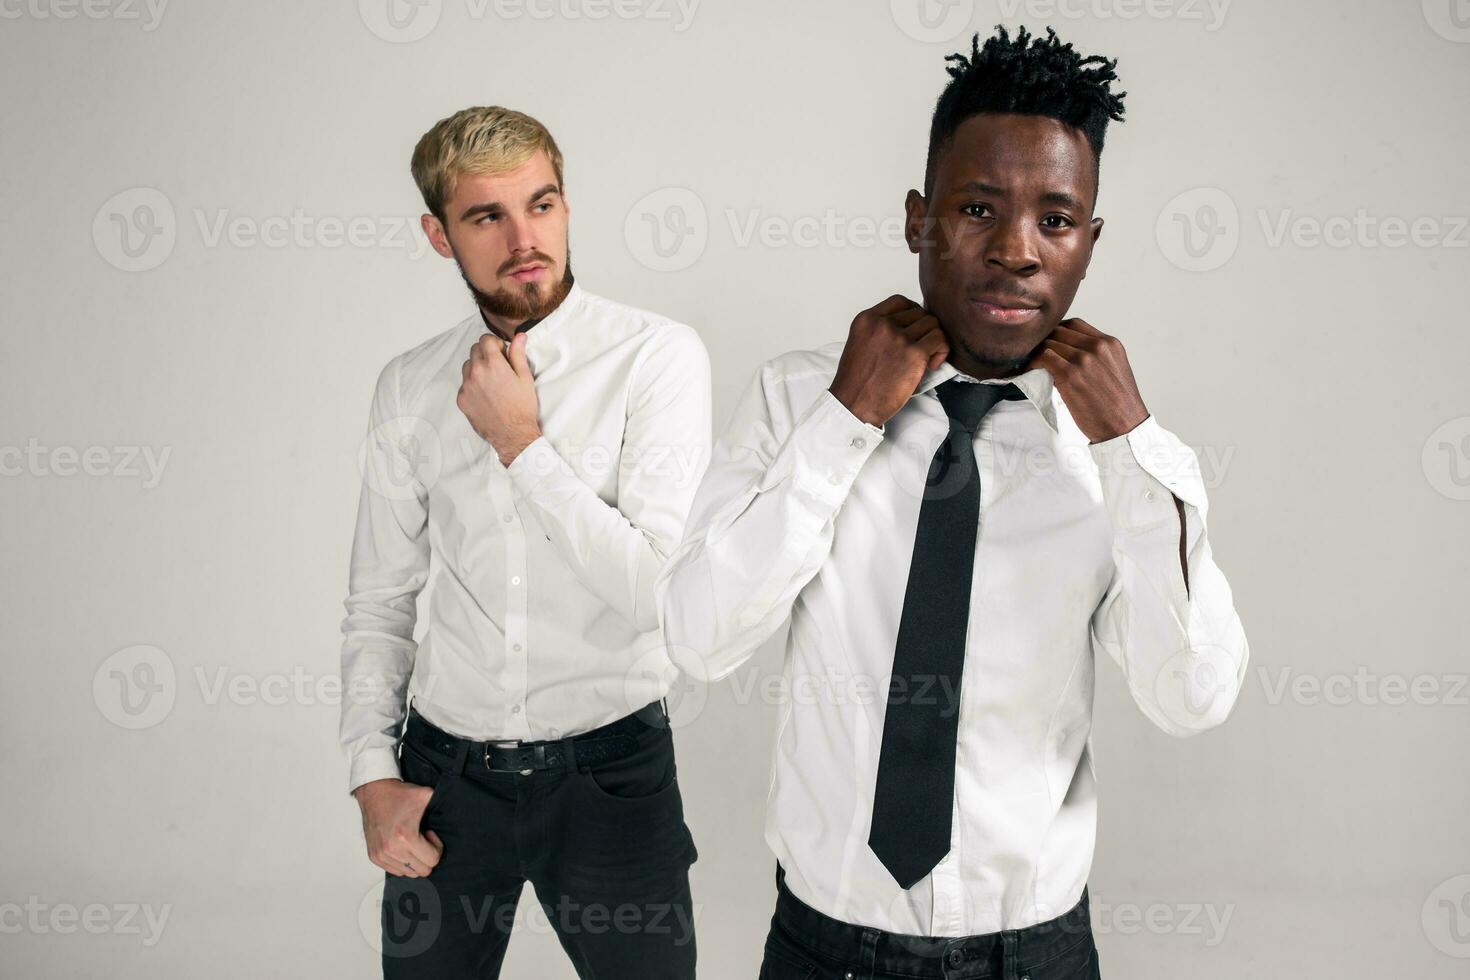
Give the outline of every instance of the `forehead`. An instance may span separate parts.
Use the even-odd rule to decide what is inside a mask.
[[[514,170],[496,174],[461,173],[457,175],[451,202],[467,204],[497,202],[508,204],[520,202],[548,184],[556,185],[557,181],[554,168],[545,152],[538,150],[533,156]]]
[[[941,195],[973,181],[999,185],[1027,197],[1054,189],[1068,192],[1084,201],[1090,201],[1095,161],[1090,144],[1080,130],[1050,117],[1009,113],[982,113],[965,119],[956,129],[947,147],[943,149],[935,163],[934,192]]]

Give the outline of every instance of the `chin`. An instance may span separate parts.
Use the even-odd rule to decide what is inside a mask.
[[[959,345],[968,357],[979,364],[1003,374],[1012,374],[1021,373],[1029,361],[1035,345],[1020,345],[1010,344],[1002,346],[995,345],[992,338],[988,336],[976,342],[961,338]]]

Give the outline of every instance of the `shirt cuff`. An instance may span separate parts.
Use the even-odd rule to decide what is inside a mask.
[[[1173,496],[1202,512],[1208,505],[1196,455],[1192,449],[1159,424],[1150,414],[1144,421],[1125,434],[1089,445],[1089,450],[1098,469],[1105,504],[1115,527],[1126,530],[1139,530],[1178,518]]]
[[[805,493],[832,507],[839,506],[849,493],[851,486],[864,463],[884,437],[885,429],[871,425],[858,418],[829,390],[824,390],[806,416],[793,430],[788,447],[791,455],[795,484]]]
[[[530,496],[540,486],[557,475],[571,475],[570,469],[543,433],[522,450],[506,469],[513,486],[524,496]]]
[[[372,781],[382,779],[402,779],[395,750],[391,747],[379,747],[364,750],[350,761],[349,795],[360,786]]]

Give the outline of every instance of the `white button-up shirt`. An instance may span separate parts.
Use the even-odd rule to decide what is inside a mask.
[[[1078,901],[1090,870],[1095,839],[1095,780],[1090,741],[1095,658],[1101,650],[1121,667],[1137,705],[1158,727],[1181,737],[1218,724],[1229,714],[1246,671],[1248,647],[1229,589],[1206,538],[1206,496],[1195,453],[1150,417],[1127,434],[1089,446],[1044,368],[996,381],[974,382],[947,362],[924,375],[915,395],[881,429],[862,422],[829,392],[843,346],[839,343],[781,356],[762,365],[714,449],[683,542],[657,584],[669,652],[686,672],[712,680],[729,674],[791,617],[765,835],[794,895],[837,920],[904,934],[963,936],[1020,928],[1060,915]],[[973,436],[982,492],[960,709],[950,853],[910,890],[903,891],[867,845],[888,689],[911,557],[929,464],[950,426],[933,388],[955,375],[972,383],[1016,383],[1027,399],[997,402]],[[1184,504],[1188,590],[1183,572],[1176,495]]]
[[[606,724],[666,695],[672,670],[660,639],[653,591],[656,575],[677,544],[709,453],[711,418],[709,362],[701,340],[691,327],[590,294],[577,283],[557,309],[527,330],[526,356],[535,378],[542,434],[506,467],[455,404],[465,359],[486,328],[480,312],[390,361],[377,381],[362,458],[364,472],[343,625],[341,739],[350,763],[350,790],[370,780],[399,777],[394,750],[409,698],[429,722],[460,736],[481,740],[560,738]],[[414,641],[416,598],[427,582],[427,620],[420,642]]]

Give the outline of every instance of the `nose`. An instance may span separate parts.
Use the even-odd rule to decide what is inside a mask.
[[[1022,216],[998,218],[986,243],[985,256],[986,264],[1018,275],[1033,274],[1039,267],[1039,253],[1036,246],[1034,223]]]
[[[511,216],[508,221],[506,245],[512,255],[537,251],[535,230],[527,218],[523,216]]]

